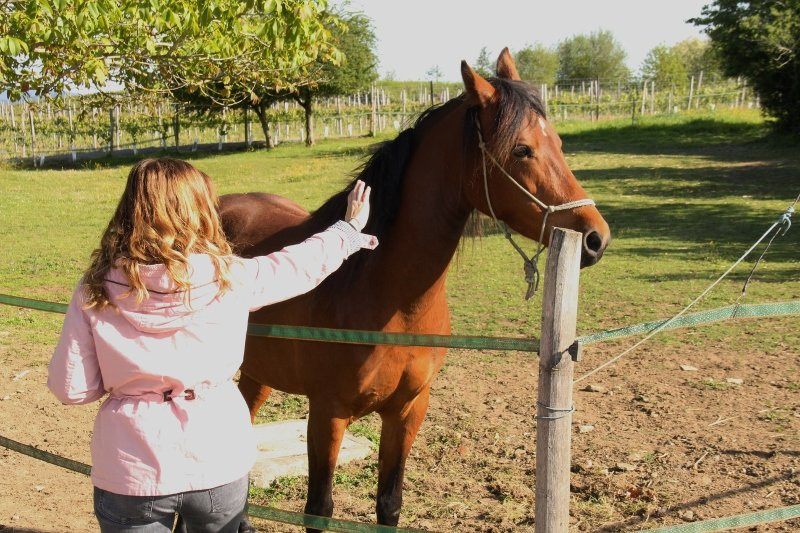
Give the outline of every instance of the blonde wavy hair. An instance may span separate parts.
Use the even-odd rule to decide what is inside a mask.
[[[191,286],[189,267],[189,254],[209,254],[216,271],[220,294],[230,287],[229,271],[232,253],[223,231],[218,213],[218,198],[209,176],[185,161],[169,158],[143,159],[131,169],[123,195],[101,239],[100,246],[92,253],[91,263],[84,276],[84,284],[87,295],[87,308],[102,308],[115,305],[109,300],[104,284],[107,272],[113,268],[121,268],[129,283],[130,289],[123,297],[135,294],[138,304],[148,298],[149,294],[140,277],[139,265],[164,264],[169,274],[177,285],[176,292],[185,291],[185,301],[189,303]]]

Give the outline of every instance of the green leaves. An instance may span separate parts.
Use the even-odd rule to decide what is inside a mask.
[[[111,81],[128,87],[170,92],[190,85],[221,103],[232,104],[234,98],[248,96],[250,89],[257,86],[290,87],[307,81],[309,59],[329,51],[328,34],[324,30],[327,2],[322,0],[99,0],[76,2],[65,0],[21,0],[6,7],[0,25],[0,92],[25,84],[38,94],[60,93],[85,84],[101,87]],[[220,84],[219,75],[222,68],[227,80]],[[236,87],[248,88],[244,93]]]
[[[735,2],[727,0],[717,0],[703,8],[702,15],[688,21],[704,27],[719,54],[726,74],[748,78],[758,93],[764,108],[778,119],[776,126],[800,134],[800,85],[798,73],[800,69],[800,3],[796,0],[781,2],[765,0],[753,0],[749,2]]]
[[[8,36],[0,37],[0,52],[12,56],[16,56],[20,54],[28,54],[28,48],[27,43],[14,37]]]

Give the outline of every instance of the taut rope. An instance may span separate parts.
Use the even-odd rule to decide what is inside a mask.
[[[537,290],[540,277],[538,266],[538,260],[544,248],[543,241],[548,218],[551,213],[583,206],[595,205],[594,201],[588,198],[576,200],[555,206],[544,203],[525,188],[504,169],[488,150],[483,138],[479,120],[476,119],[477,130],[482,159],[484,189],[489,211],[496,225],[502,229],[506,238],[523,259],[524,265],[525,280],[528,286],[525,296],[526,300],[530,299]],[[514,185],[543,210],[544,214],[537,249],[533,256],[529,258],[522,249],[514,240],[508,227],[497,218],[491,201],[488,186],[488,175],[486,161],[487,157],[500,171]]]

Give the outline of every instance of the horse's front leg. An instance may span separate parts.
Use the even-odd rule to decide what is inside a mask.
[[[309,477],[307,499],[304,513],[320,516],[328,517],[332,516],[334,504],[332,497],[333,476],[341,444],[348,422],[347,418],[337,418],[333,413],[329,404],[311,399],[307,432],[307,440],[309,467]],[[320,530],[307,528],[307,533],[314,533]]]
[[[402,502],[403,479],[406,460],[427,411],[429,400],[429,387],[425,387],[417,396],[397,410],[389,410],[380,412],[382,423],[379,454],[379,473],[376,511],[378,523],[384,525],[397,526]]]

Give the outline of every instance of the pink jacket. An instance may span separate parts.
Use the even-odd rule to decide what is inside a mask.
[[[348,223],[341,222],[303,242],[263,257],[248,259],[235,258],[231,271],[233,286],[224,294],[218,296],[214,268],[208,255],[190,256],[192,285],[190,307],[185,306],[183,293],[177,291],[163,264],[140,266],[141,276],[151,295],[139,306],[133,297],[119,298],[128,289],[124,275],[117,269],[108,272],[106,288],[117,309],[84,309],[85,296],[79,282],[69,306],[59,341],[49,365],[48,387],[63,404],[89,404],[107,394],[95,420],[91,447],[93,484],[102,489],[125,495],[164,495],[215,487],[243,477],[253,465],[256,449],[247,407],[233,380],[242,361],[249,311],[308,292],[342,264],[345,259],[360,248],[375,248],[377,239],[355,232]],[[195,390],[195,399],[180,396],[185,390]],[[163,400],[166,391],[172,391],[172,401]]]

